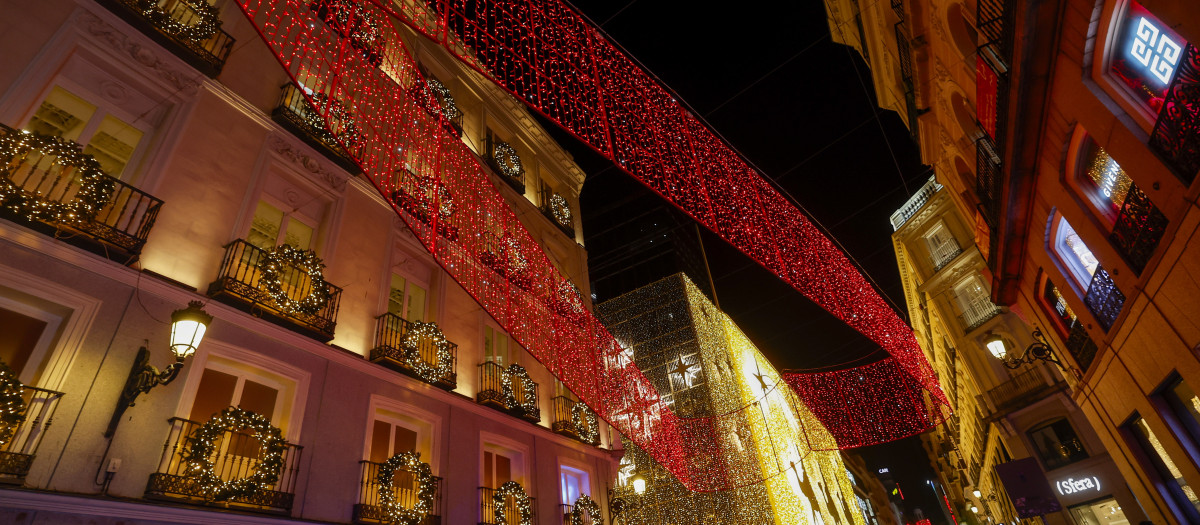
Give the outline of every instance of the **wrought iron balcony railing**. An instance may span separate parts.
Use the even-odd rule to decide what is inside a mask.
[[[330,29],[349,42],[350,46],[360,53],[365,62],[375,67],[381,66],[386,42],[383,37],[384,33],[378,26],[379,22],[371,18],[368,12],[353,0],[313,0],[308,6]]]
[[[1065,384],[1049,380],[1046,373],[1039,367],[1032,367],[1013,376],[1008,380],[987,391],[986,395],[999,414],[1004,414],[1025,407],[1043,398],[1054,389],[1065,388]]]
[[[525,171],[520,159],[513,147],[506,142],[501,141],[489,132],[486,138],[483,158],[490,167],[508,184],[520,194],[525,194]]]
[[[903,225],[933,197],[942,187],[932,176],[928,181],[898,210],[891,215],[890,220],[894,231],[899,229]]]
[[[385,508],[381,503],[381,490],[385,490],[379,480],[379,472],[383,464],[367,461],[359,461],[362,469],[358,503],[354,504],[352,516],[353,522],[363,524],[392,523]],[[418,493],[415,476],[412,472],[401,469],[397,469],[393,476],[393,492],[395,504],[403,508],[414,508],[417,502]],[[426,517],[421,521],[421,525],[439,525],[443,522],[441,516],[442,500],[442,478],[434,476],[435,488],[432,507]]]
[[[1084,325],[1076,319],[1070,327],[1066,345],[1068,351],[1072,356],[1082,371],[1085,372],[1089,369],[1093,361],[1098,348],[1096,344],[1083,326]]]
[[[1097,267],[1084,297],[1084,303],[1106,332],[1111,329],[1122,309],[1125,301],[1125,297],[1115,284],[1110,275],[1103,267]]]
[[[63,393],[24,385],[22,397],[24,403],[20,412],[23,418],[20,424],[11,429],[12,434],[0,442],[0,483],[13,483],[20,484],[28,474],[44,436],[53,421],[53,416]],[[5,433],[0,428],[0,438]]]
[[[205,0],[97,0],[105,7],[209,77],[218,77],[232,49],[235,39],[220,28],[219,12]]]
[[[188,474],[183,454],[188,446],[187,439],[201,427],[200,423],[180,418],[171,418],[169,431],[157,470],[149,478],[146,491],[147,498],[166,499],[198,504],[209,504],[236,509],[279,514],[289,514],[293,505],[295,488],[300,462],[302,447],[288,443],[282,453],[283,461],[278,481],[252,495],[235,497],[225,502],[210,502],[195,479]],[[221,438],[214,455],[208,459],[214,464],[213,471],[223,480],[228,481],[252,476],[259,463],[261,444],[253,435],[239,432],[226,432]]]
[[[1112,231],[1109,238],[1114,247],[1135,272],[1140,275],[1154,253],[1162,237],[1169,222],[1165,215],[1157,208],[1146,194],[1135,184],[1131,184]]]
[[[574,238],[575,231],[572,222],[572,215],[570,209],[567,204],[565,198],[556,193],[544,195],[542,199],[543,203],[538,208],[546,218],[569,237]]]
[[[962,307],[963,313],[959,316],[965,332],[972,332],[999,314],[1002,311],[987,298],[983,297],[971,301]]]
[[[956,241],[950,240],[939,245],[931,249],[931,259],[933,263],[933,268],[935,273],[943,268],[963,253],[963,249]]]
[[[118,179],[105,175],[100,185],[111,189],[92,215],[77,221],[44,220],[28,216],[6,206],[0,208],[0,215],[19,223],[123,264],[130,264],[137,260],[161,208],[162,201]],[[33,199],[57,205],[69,205],[79,200],[83,187],[77,167],[68,165],[62,158],[49,151],[42,151],[35,147],[16,155],[4,166],[0,166],[0,183],[9,186],[9,192],[28,195]],[[23,136],[24,132],[0,124],[0,137],[10,138]],[[29,134],[38,141],[60,141],[55,138]],[[61,140],[79,149],[77,144]],[[0,190],[0,201],[6,201]],[[58,235],[62,231],[69,235]]]
[[[439,235],[452,240],[458,240],[458,227],[451,220],[454,210],[453,200],[444,183],[435,176],[430,175],[420,176],[408,169],[396,170],[396,188],[392,195],[392,200],[398,207],[429,228],[436,227]],[[416,232],[420,238],[424,238],[422,232]],[[438,213],[430,213],[436,209]]]
[[[485,361],[479,365],[480,371],[480,389],[477,395],[477,402],[530,421],[537,422],[541,420],[538,395],[538,384],[529,379],[523,368],[514,364],[506,368],[493,361]]]
[[[586,444],[599,445],[599,431],[596,418],[589,407],[579,401],[573,400],[569,397],[560,395],[552,398],[553,414],[551,429],[555,432],[572,437]]]
[[[1200,171],[1200,49],[1189,43],[1184,50],[1183,57],[1167,90],[1165,98],[1149,141],[1149,146],[1185,184],[1190,186]]]
[[[457,384],[456,364],[458,345],[448,342],[447,352],[448,362],[444,367],[437,346],[432,338],[414,336],[415,348],[405,343],[414,324],[392,313],[385,313],[377,318],[375,342],[376,346],[370,351],[370,361],[382,364],[407,375],[430,383],[446,390],[453,390]],[[416,370],[417,366],[442,371],[433,382],[428,380],[431,375],[428,371],[424,377]]]
[[[310,95],[316,104],[326,107],[331,118],[328,129],[325,119],[313,109],[302,92],[291,83],[286,83],[281,88],[280,102],[272,112],[273,120],[293,133],[349,173],[358,173],[360,170],[342,145],[343,142],[350,151],[356,151],[362,147],[362,136],[354,122],[354,116],[351,110],[339,101],[322,93],[314,93]]]
[[[262,266],[267,258],[267,252],[240,239],[225,246],[226,251],[216,280],[210,284],[207,292],[210,296],[239,308],[258,314],[275,323],[326,343],[333,338],[342,290],[336,286],[325,283],[327,299],[322,307],[311,314],[296,309],[286,310],[267,289],[264,283]],[[280,273],[279,289],[291,302],[302,302],[313,293],[313,281],[303,269],[285,262]]]
[[[522,524],[521,513],[518,502],[511,498],[506,498],[504,506],[496,506],[493,497],[498,489],[480,487],[481,513],[481,520],[478,525],[495,525],[500,521],[498,517],[503,516],[507,524]],[[538,524],[536,513],[536,498],[529,496],[529,506],[532,517],[531,521],[534,525]]]

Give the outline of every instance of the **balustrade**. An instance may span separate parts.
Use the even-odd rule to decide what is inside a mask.
[[[497,506],[493,498],[498,489],[479,487],[481,503],[481,520],[479,525],[496,525],[499,521],[499,516],[503,516],[508,524],[515,525],[523,523],[521,519],[522,514],[519,503],[516,498],[505,498],[503,505]],[[536,515],[536,498],[529,496],[529,506],[532,517],[532,521],[534,525],[538,523]]]
[[[53,421],[53,417],[63,393],[24,385],[22,394],[23,404],[20,411],[23,420],[10,431],[13,433],[0,441],[0,483],[10,482],[21,483],[28,473],[45,434]],[[0,437],[7,433],[0,427]]]
[[[456,363],[458,346],[446,340],[444,354],[440,353],[435,336],[413,335],[412,340],[407,343],[414,324],[392,313],[385,313],[377,318],[375,339],[376,345],[370,352],[370,360],[447,390],[453,390],[457,384]],[[417,367],[425,368],[426,372],[419,372]]]
[[[219,75],[231,51],[235,41],[232,36],[221,29],[220,11],[205,0],[97,0],[104,6],[206,75],[214,78]]]
[[[361,477],[358,503],[353,506],[353,522],[362,524],[391,523],[386,509],[382,503],[380,494],[383,489],[378,475],[383,464],[369,461],[360,461]],[[412,471],[398,468],[393,475],[392,489],[396,506],[410,509],[416,506],[418,495],[417,479]],[[433,476],[434,488],[433,503],[427,516],[421,521],[421,525],[440,525],[442,521],[441,515],[442,501],[442,477]]]

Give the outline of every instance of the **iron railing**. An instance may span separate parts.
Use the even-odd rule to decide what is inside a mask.
[[[562,525],[571,525],[571,514],[574,509],[574,504],[559,504],[559,513],[562,517]],[[584,525],[604,525],[603,517],[598,514],[594,516],[581,511],[581,520]]]
[[[355,2],[348,0],[315,0],[308,6],[332,31],[348,41],[351,47],[358,51],[366,63],[376,67],[381,65],[386,42],[383,37],[384,32],[377,26],[378,22],[369,17],[367,11]]]
[[[427,337],[418,338],[415,350],[406,348],[404,342],[412,327],[412,323],[393,313],[386,313],[377,317],[375,341],[376,346],[370,351],[370,361],[383,364],[402,373],[426,381],[413,368],[413,359],[418,360],[435,369],[439,367],[439,352],[433,341]],[[447,390],[453,390],[457,383],[456,364],[458,344],[449,343],[449,353],[450,359],[448,371],[430,383]]]
[[[1200,50],[1194,44],[1187,44],[1173,79],[1166,92],[1164,101],[1149,141],[1149,146],[1184,184],[1190,186],[1200,169]]]
[[[217,278],[208,288],[209,295],[252,312],[266,314],[267,319],[324,342],[333,338],[342,290],[336,286],[326,283],[328,299],[323,307],[311,314],[300,311],[284,311],[262,284],[263,271],[260,267],[266,258],[266,252],[244,240],[239,239],[225,246],[225,254]],[[313,281],[303,269],[285,264],[285,269],[280,274],[280,286],[286,297],[293,301],[302,301],[311,294]]]
[[[529,394],[517,384],[511,387],[512,400],[504,393],[506,383],[513,380],[510,373],[508,369],[492,361],[485,361],[479,365],[480,371],[480,389],[477,395],[477,403],[488,405],[518,417],[530,420],[534,422],[540,421],[540,413],[537,383]],[[525,408],[526,403],[534,407],[531,411]],[[527,400],[526,396],[533,396]]]
[[[904,23],[906,19],[904,7],[903,0],[890,0],[891,7],[895,13],[900,23]]]
[[[496,137],[489,131],[486,137],[485,146],[485,150],[483,158],[486,162],[500,177],[520,194],[525,194],[525,170],[523,165],[513,173],[508,173],[502,167],[503,163],[509,163],[508,159],[501,159],[497,157],[497,149],[503,146],[511,146]]]
[[[893,231],[897,230],[902,226],[934,196],[943,186],[937,183],[934,177],[931,176],[928,182],[921,187],[913,196],[908,199],[902,207],[891,215],[890,221],[893,226]]]
[[[0,483],[21,483],[30,470],[38,448],[53,420],[53,416],[63,393],[30,386],[24,386],[22,396],[24,403],[20,410],[24,420],[12,430],[12,434],[0,444]]]
[[[565,223],[556,217],[550,203],[539,205],[539,209],[545,217],[567,236],[573,239],[575,234],[574,228],[569,217]]]
[[[976,142],[976,193],[979,198],[981,210],[988,224],[993,230],[992,237],[996,237],[995,230],[999,225],[1001,184],[1002,178],[1000,159],[996,144],[987,136],[983,135]]]
[[[373,524],[378,523],[391,523],[385,508],[380,502],[382,486],[379,479],[379,472],[383,464],[367,461],[360,461],[361,477],[358,503],[353,506],[352,518],[355,523]],[[417,479],[412,471],[398,468],[393,475],[393,492],[396,506],[410,509],[416,506],[418,493],[416,483]],[[421,521],[421,525],[439,525],[443,522],[441,518],[442,498],[442,478],[434,476],[434,488],[433,503],[426,517]]]
[[[290,82],[281,86],[280,101],[271,114],[274,120],[313,147],[336,164],[352,174],[360,171],[351,154],[360,150],[363,144],[363,138],[354,122],[355,118],[352,111],[341,102],[322,93],[312,93],[308,96],[330,117],[328,126],[325,118],[315,110],[302,91]]]
[[[1087,372],[1093,361],[1098,348],[1096,344],[1086,330],[1081,322],[1075,320],[1071,325],[1069,331],[1066,344],[1067,349],[1083,372]]]
[[[1111,329],[1122,309],[1125,301],[1125,297],[1115,284],[1110,275],[1103,267],[1097,267],[1090,282],[1084,298],[1085,304],[1106,332]]]
[[[1033,367],[1019,373],[997,386],[988,390],[986,394],[994,407],[1001,413],[1005,413],[1027,405],[1042,398],[1042,394],[1053,386],[1047,379],[1045,373],[1039,368]]]
[[[503,516],[508,524],[521,524],[521,512],[517,503],[513,498],[506,499],[505,504],[501,506],[496,505],[493,498],[498,489],[479,487],[481,510],[481,517],[479,525],[494,525],[499,521],[498,517]],[[529,505],[532,516],[531,522],[535,525],[538,523],[536,512],[536,498],[529,496]]]
[[[1135,184],[1131,184],[1112,231],[1109,238],[1114,247],[1135,273],[1140,275],[1154,253],[1162,237],[1169,222],[1165,215],[1157,208],[1146,194]]]
[[[963,311],[959,317],[966,332],[970,332],[978,328],[999,314],[1002,311],[986,297],[981,297],[973,300],[961,306]]]
[[[446,98],[438,91],[448,94],[448,89],[438,81],[429,78],[429,74],[422,65],[419,69],[422,75],[428,80],[415,82],[408,90],[408,95],[421,107],[434,118],[439,118],[448,131],[456,137],[461,138],[463,131],[463,114],[454,103],[452,96]],[[430,82],[436,82],[433,89],[428,86]]]
[[[76,222],[48,222],[34,221],[10,211],[2,212],[6,217],[38,229],[42,226],[57,231],[82,234],[78,236],[55,236],[123,264],[130,264],[138,258],[162,206],[161,200],[116,178],[105,176],[105,185],[112,188],[103,204],[92,217]],[[81,184],[74,167],[62,165],[59,158],[33,149],[11,159],[7,166],[0,167],[0,175],[18,190],[37,195],[39,199],[56,203],[69,203],[75,200],[81,189]],[[0,124],[0,137],[25,133]]]
[[[940,270],[959,256],[963,251],[962,247],[954,240],[949,240],[931,248],[931,258],[935,272]]]
[[[980,46],[980,53],[985,59],[994,64],[993,68],[1000,72],[1007,72],[1011,67],[1013,32],[1013,20],[1014,12],[1012,2],[1007,0],[980,0],[977,5],[976,18],[976,27],[983,42]]]
[[[591,423],[585,420],[577,423],[573,416],[577,406],[581,406],[580,410],[585,411],[592,410],[581,402],[564,395],[552,397],[553,417],[551,427],[552,431],[575,438],[582,442],[592,445],[597,445],[599,441],[598,429],[586,427]],[[595,434],[594,438],[586,434]],[[581,429],[580,423],[584,425]]]
[[[402,210],[427,227],[436,227],[440,236],[453,240],[458,240],[458,227],[451,222],[453,207],[449,191],[441,180],[431,175],[422,176],[415,173],[409,168],[395,170],[395,188],[391,196],[394,203]],[[418,237],[425,238],[423,233],[417,231]],[[437,210],[437,214],[432,214],[432,210]]]
[[[194,5],[209,0],[156,0],[148,10],[144,8],[145,0],[97,0],[104,6],[206,75],[214,78],[219,75],[233,47],[235,39],[219,27],[220,23],[213,33],[207,37],[194,39],[180,32],[180,28],[190,28],[202,20]]]
[[[284,514],[289,513],[293,505],[295,488],[299,469],[302,447],[288,443],[283,452],[283,464],[280,471],[278,481],[249,496],[232,498],[225,502],[213,502],[208,500],[195,479],[188,474],[188,464],[183,457],[183,452],[189,448],[188,438],[200,428],[200,423],[176,417],[169,420],[170,428],[157,470],[149,478],[146,491],[147,497],[177,500],[200,504],[212,504],[245,510]],[[228,481],[252,476],[258,466],[261,443],[251,434],[236,432],[226,432],[219,438],[215,453],[209,459],[213,465],[213,470],[220,479]]]
[[[917,98],[916,85],[911,46],[905,25],[902,21],[894,26],[895,37],[897,42],[897,51],[905,97],[907,120],[913,141],[919,143],[919,124],[918,120],[920,113],[917,104]]]

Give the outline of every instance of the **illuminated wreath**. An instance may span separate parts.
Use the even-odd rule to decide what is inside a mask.
[[[598,418],[594,412],[585,404],[581,402],[577,402],[572,406],[571,413],[571,420],[577,436],[583,441],[590,444],[597,444],[599,440]]]
[[[560,313],[566,316],[572,317],[577,319],[585,313],[581,298],[581,294],[577,286],[569,280],[565,279],[560,281],[557,290],[552,306]]]
[[[330,298],[327,284],[323,276],[323,263],[312,250],[302,250],[287,244],[283,244],[265,252],[257,267],[262,273],[259,284],[270,296],[281,311],[286,314],[302,313],[308,315],[314,315],[326,306]],[[283,288],[282,277],[285,266],[297,267],[306,273],[310,280],[309,294],[299,301],[291,299]]]
[[[585,510],[589,518],[595,523],[600,523],[600,508],[598,504],[587,495],[581,495],[575,502],[572,507],[569,525],[586,525],[583,519],[583,514]]]
[[[438,80],[430,78],[422,82],[415,83],[411,89],[414,97],[430,115],[435,116],[441,115],[447,120],[453,120],[461,117],[461,112],[457,107],[456,102],[448,88]]]
[[[181,0],[180,3],[184,4],[194,15],[189,24],[182,23],[160,6],[160,0],[138,0],[137,5],[143,16],[157,28],[170,35],[179,38],[196,42],[204,41],[220,30],[221,22],[218,9],[205,0]]]
[[[505,372],[505,379],[502,385],[502,393],[506,407],[511,408],[519,407],[527,414],[531,415],[537,413],[538,408],[536,404],[536,390],[537,386],[528,375],[527,371],[523,366],[513,363]],[[520,381],[522,390],[524,394],[522,401],[516,399],[513,382]]]
[[[385,514],[388,523],[406,525],[420,525],[432,509],[435,490],[435,481],[431,473],[429,464],[420,462],[420,452],[405,452],[391,457],[380,467],[377,479],[379,503]],[[413,473],[417,478],[417,491],[416,502],[412,508],[403,508],[395,496],[394,474],[398,469]]]
[[[497,166],[503,175],[515,179],[520,178],[523,174],[523,170],[520,157],[512,146],[506,142],[499,142],[493,148],[492,154]]]
[[[428,382],[434,382],[453,373],[453,357],[450,352],[451,344],[445,337],[436,322],[419,322],[413,322],[401,344],[405,352],[407,363],[419,377]],[[436,349],[437,366],[432,366],[423,360],[419,352],[419,344],[422,339],[431,339]]]
[[[21,132],[10,132],[0,137],[0,168],[6,176],[0,176],[0,204],[10,211],[23,215],[29,220],[70,224],[89,221],[108,203],[115,186],[115,181],[104,173],[100,165],[92,155],[82,153],[80,145],[57,137]],[[63,172],[75,167],[73,177],[79,188],[70,202],[57,202],[44,198],[40,192],[26,190],[13,183],[11,176],[30,152],[56,159],[45,170],[51,170],[60,165]]]
[[[550,212],[556,222],[563,226],[567,227],[571,227],[572,214],[566,199],[558,193],[555,193],[550,196],[549,202]]]
[[[518,525],[533,525],[532,509],[529,497],[521,485],[514,481],[507,481],[492,495],[493,503],[496,510],[495,515],[496,525],[509,525],[507,514],[501,510],[505,507],[505,501],[507,497],[512,497],[516,501],[520,515],[520,521]]]
[[[5,363],[0,360],[0,445],[4,445],[12,439],[21,423],[26,419],[25,413],[26,405],[24,398],[24,387],[14,371]]]
[[[325,141],[331,144],[337,144],[337,139],[340,139],[347,149],[356,149],[362,141],[362,135],[355,123],[354,114],[343,102],[324,93],[319,92],[311,94],[316,110],[306,105],[306,111],[302,117],[308,127],[319,130],[328,136]],[[328,115],[330,124],[327,128],[326,121],[319,112],[320,108],[324,108]],[[335,126],[340,128],[336,131],[332,130]]]
[[[227,407],[187,437],[186,447],[181,454],[186,463],[185,473],[195,481],[206,498],[215,501],[223,501],[236,498],[245,499],[261,492],[278,481],[283,465],[283,455],[286,449],[286,444],[279,429],[273,426],[267,417],[235,407]],[[223,436],[236,431],[248,431],[260,444],[258,459],[251,476],[227,481],[220,478],[210,457],[218,451],[218,442]]]

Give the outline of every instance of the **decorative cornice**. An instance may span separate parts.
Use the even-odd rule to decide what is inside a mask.
[[[190,96],[196,95],[201,84],[199,80],[188,75],[186,71],[178,68],[159,57],[153,46],[147,45],[140,40],[129,37],[125,32],[114,27],[90,11],[80,10],[78,23],[88,35],[106,44],[115,51],[132,59],[132,63],[137,64],[159,79],[174,87],[177,91]]]
[[[344,192],[347,186],[349,178],[325,168],[320,161],[315,159],[279,135],[272,133],[267,137],[267,144],[270,150],[289,161],[301,171],[325,181],[332,189],[338,192]]]

